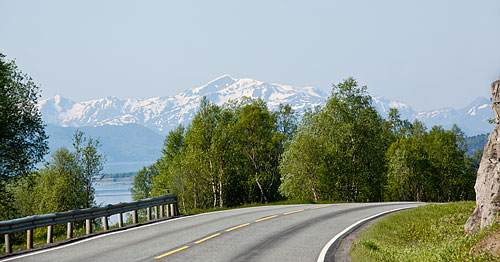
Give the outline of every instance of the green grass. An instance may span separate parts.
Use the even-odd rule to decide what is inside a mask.
[[[464,232],[464,224],[474,209],[474,202],[457,202],[444,204],[431,204],[389,215],[376,222],[364,231],[351,247],[351,258],[353,262],[376,261],[500,261],[500,257],[495,257],[487,252],[474,252],[472,248],[483,238],[496,231],[500,228],[498,223],[478,234],[468,235]]]

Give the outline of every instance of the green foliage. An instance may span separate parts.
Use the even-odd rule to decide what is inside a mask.
[[[465,154],[466,150],[465,137],[456,125],[450,130],[445,130],[435,125],[428,133],[422,125],[417,120],[410,129],[407,135],[400,138],[392,144],[386,154],[388,165],[388,181],[386,195],[386,200],[423,201],[446,201],[469,200],[474,198],[474,185],[478,163]]]
[[[21,72],[13,61],[8,62],[4,60],[5,56],[0,53],[0,181],[5,182],[9,179],[29,173],[48,151],[47,138],[42,121],[41,116],[36,106],[38,95],[38,88],[29,76]]]
[[[93,182],[97,181],[100,177],[101,172],[103,168],[103,162],[104,156],[97,152],[98,141],[91,138],[86,138],[83,133],[76,131],[74,139],[75,151],[71,152],[65,148],[61,148],[52,154],[52,161],[38,172],[34,172],[19,179],[14,183],[9,184],[8,191],[14,200],[15,217],[20,217],[65,211],[73,209],[80,209],[95,206]],[[85,146],[82,146],[82,141],[86,141]]]
[[[313,112],[309,112],[304,118],[301,125],[283,155],[280,167],[282,175],[282,183],[279,191],[289,198],[311,198],[315,200],[326,199],[341,201],[380,201],[383,195],[381,189],[385,182],[384,172],[385,168],[384,154],[389,144],[385,123],[372,105],[372,101],[364,86],[360,88],[352,77],[333,87],[332,94],[327,101],[326,106]]]
[[[152,166],[142,168],[139,172],[135,175],[133,185],[131,189],[133,200],[145,199],[150,197],[153,189],[153,182],[154,178],[158,176],[158,171],[156,165],[150,165]]]
[[[473,248],[480,240],[488,235],[488,230],[483,233],[474,235],[466,235],[463,226],[474,209],[474,202],[456,202],[445,204],[431,204],[389,215],[376,222],[364,231],[351,247],[351,260],[356,262],[361,261],[498,261],[499,258],[483,251],[475,252]]]
[[[101,146],[100,141],[91,137],[85,137],[83,132],[79,130],[76,130],[73,139],[73,146],[75,150],[73,158],[74,162],[73,169],[74,167],[78,179],[84,183],[85,187],[85,207],[88,208],[94,206],[94,189],[93,184],[102,179],[103,175],[102,173],[106,159],[106,155],[98,153],[98,148]]]

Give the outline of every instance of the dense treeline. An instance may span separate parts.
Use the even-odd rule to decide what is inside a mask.
[[[427,201],[447,201],[473,199],[475,175],[478,164],[477,155],[473,158],[466,155],[467,148],[463,134],[456,126],[449,131],[436,126],[429,130],[418,120],[412,123],[401,119],[397,111],[392,110],[387,120],[383,119],[372,105],[372,100],[365,87],[359,87],[354,79],[350,78],[332,88],[332,92],[325,105],[306,112],[299,123],[296,114],[289,105],[281,105],[277,111],[271,112],[262,100],[247,99],[218,106],[204,98],[192,123],[186,127],[180,126],[167,135],[161,157],[154,165],[143,168],[136,176],[132,192],[135,199],[164,194],[169,190],[179,195],[181,209],[233,206],[254,202],[270,202],[284,199],[346,201],[387,201],[404,200]]]
[[[294,113],[289,106],[281,106],[277,112],[270,112],[262,100],[246,99],[238,103],[232,103],[221,106],[211,103],[206,99],[202,99],[200,109],[190,125],[185,129],[181,126],[169,133],[165,139],[163,157],[159,159],[155,165],[145,168],[138,173],[133,190],[134,198],[139,198],[166,193],[167,188],[178,194],[182,209],[191,208],[199,208],[233,206],[253,202],[268,202],[283,199],[277,190],[280,184],[279,159],[284,149],[284,145],[296,128],[295,123]]]

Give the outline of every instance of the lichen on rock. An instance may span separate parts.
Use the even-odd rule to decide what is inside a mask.
[[[491,84],[492,97],[491,100],[492,106],[495,116],[495,121],[496,125],[493,132],[489,135],[487,144],[484,149],[483,154],[478,171],[475,187],[476,197],[476,208],[465,224],[465,231],[468,233],[475,233],[488,226],[497,220],[500,213],[500,127],[500,79]]]

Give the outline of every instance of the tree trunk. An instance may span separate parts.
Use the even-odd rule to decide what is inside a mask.
[[[261,185],[257,177],[255,179],[258,186],[261,192],[261,195],[264,199],[265,203],[268,203],[267,198],[265,195],[265,194]]]
[[[223,207],[223,186],[222,182],[223,174],[223,170],[221,166],[219,174],[219,206],[222,207]]]
[[[318,197],[317,192],[314,186],[311,186],[311,189],[313,193],[315,203],[316,202],[318,201]]]
[[[193,185],[194,196],[193,197],[194,205],[194,209],[197,209],[197,193],[196,182],[194,182]]]
[[[213,207],[215,208],[217,205],[217,193],[215,177],[213,170],[213,166],[211,158],[209,161],[210,172],[209,176],[210,175],[212,187],[213,199]]]
[[[181,197],[183,208],[184,213],[186,213],[185,197],[185,192],[184,183],[182,186]]]

